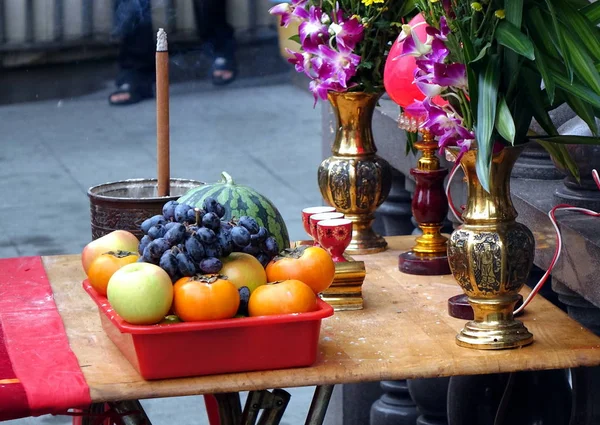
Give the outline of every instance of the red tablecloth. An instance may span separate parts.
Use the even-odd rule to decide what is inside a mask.
[[[75,356],[69,346],[63,323],[54,301],[52,291],[40,257],[21,257],[23,258],[0,259],[0,420],[14,419],[21,417],[63,412],[70,408],[87,406],[91,403],[89,390]]]

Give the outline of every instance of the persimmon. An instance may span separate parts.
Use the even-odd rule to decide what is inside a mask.
[[[317,297],[313,290],[306,284],[298,280],[291,279],[278,282],[272,282],[260,286],[255,289],[250,296],[248,307],[249,316],[264,316],[280,314],[303,313],[317,310]]]
[[[309,286],[317,294],[325,290],[332,284],[335,274],[335,264],[328,252],[322,248],[307,245],[285,250],[271,260],[266,268],[267,279],[269,282],[280,281],[291,279],[297,279]]]
[[[107,295],[107,287],[110,279],[114,273],[125,265],[136,262],[140,256],[137,253],[128,251],[108,251],[108,252],[101,254],[92,261],[87,271],[88,280],[91,286],[101,295]]]
[[[219,275],[214,274],[212,275],[198,275],[179,279],[174,285],[173,311],[182,321],[200,321],[226,319],[234,317],[238,309],[240,302],[239,292],[236,286],[230,281]]]

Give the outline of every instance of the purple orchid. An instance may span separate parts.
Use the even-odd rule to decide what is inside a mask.
[[[281,20],[280,25],[286,28],[290,23],[295,21],[299,22],[303,22],[309,18],[308,12],[306,11],[304,7],[308,0],[292,0],[292,3],[280,3],[269,9],[269,13],[273,15],[280,16]]]
[[[319,45],[319,51],[323,60],[327,62],[331,67],[341,86],[347,89],[347,83],[356,73],[357,67],[360,62],[360,56],[351,52],[353,51],[340,45],[337,51],[326,45]]]
[[[447,41],[447,37],[451,31],[444,16],[440,17],[440,28],[438,29],[434,27],[428,27],[426,30],[427,34],[432,36],[439,40],[443,41]]]
[[[431,103],[430,99],[426,99],[423,103],[423,107],[427,112],[427,117],[422,127],[428,128],[432,134],[439,137],[438,144],[441,150],[447,146],[460,146],[461,150],[468,150],[472,141],[475,139],[475,134],[462,126],[462,120],[456,117],[453,112],[448,113],[445,109]]]
[[[338,14],[337,23],[333,22],[330,26],[330,30],[334,34],[337,45],[351,50],[355,48],[358,43],[363,40],[364,28],[357,18],[353,17],[347,20],[344,20],[342,14]]]
[[[299,26],[299,35],[302,46],[305,51],[314,51],[319,45],[327,42],[329,37],[328,27],[322,23],[323,12],[319,7],[311,6],[308,12],[308,19],[302,22]]]
[[[295,66],[295,70],[300,73],[304,73],[310,77],[310,73],[311,63],[310,64],[311,56],[309,53],[303,53],[295,52],[287,48],[286,47],[286,52],[291,55],[293,55],[293,57],[287,59],[287,61]]]
[[[410,105],[405,108],[404,107],[404,112],[412,117],[421,118],[426,117],[427,111],[424,106],[422,101],[415,101]]]
[[[418,58],[429,54],[432,50],[432,44],[433,36],[428,35],[427,39],[425,43],[423,43],[409,25],[403,25],[403,32],[406,36],[403,42],[403,48],[402,53],[400,57],[408,55],[413,56]]]
[[[310,76],[312,80],[309,84],[309,88],[313,95],[315,100],[314,107],[319,99],[326,100],[328,91],[343,91],[345,90],[334,77],[334,69],[331,63],[325,60],[321,57],[316,56],[311,58],[310,62],[311,64],[309,77]]]
[[[443,86],[450,86],[465,89],[468,87],[468,82],[466,74],[466,69],[464,64],[456,63],[447,64],[441,63],[435,63],[433,66],[433,77],[431,82]]]

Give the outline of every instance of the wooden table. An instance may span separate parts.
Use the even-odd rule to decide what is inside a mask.
[[[520,349],[499,351],[478,351],[457,346],[454,338],[465,322],[447,315],[447,298],[462,292],[451,276],[414,276],[400,273],[397,268],[397,255],[413,246],[413,236],[387,238],[391,248],[383,253],[355,258],[366,262],[367,275],[363,288],[364,310],[337,313],[323,321],[317,363],[307,368],[152,381],[144,381],[107,337],[101,327],[97,308],[80,286],[84,276],[79,256],[48,256],[43,259],[59,311],[64,321],[67,335],[90,389],[92,401],[96,402],[219,393],[343,383],[497,373],[504,372],[569,368],[600,365],[600,339],[541,297],[536,297],[521,318],[534,336],[534,344]]]

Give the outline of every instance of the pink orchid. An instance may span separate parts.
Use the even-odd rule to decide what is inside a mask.
[[[318,47],[321,54],[321,57],[331,65],[333,72],[337,77],[341,86],[345,88],[347,87],[347,83],[356,73],[357,67],[360,62],[360,56],[355,54],[349,49],[339,46],[339,50],[335,50],[326,45],[322,45]]]
[[[355,48],[358,43],[363,40],[364,28],[357,18],[353,17],[347,20],[343,20],[343,16],[339,14],[337,23],[332,23],[330,26],[330,30],[334,33],[337,45],[338,45],[351,50]]]
[[[431,82],[443,86],[449,86],[464,89],[468,88],[468,82],[466,74],[466,69],[464,64],[456,63],[449,64],[435,63],[433,66],[433,77]]]
[[[308,12],[308,19],[303,22],[299,25],[299,35],[302,46],[305,51],[308,51],[316,49],[318,45],[328,42],[329,35],[327,26],[323,24],[321,20],[323,15],[322,10],[318,7],[312,6]]]
[[[308,0],[292,0],[292,3],[281,3],[276,5],[269,9],[269,13],[273,15],[280,16],[281,18],[280,26],[286,27],[292,22],[302,22],[309,18],[308,12],[304,8],[304,7]]]

